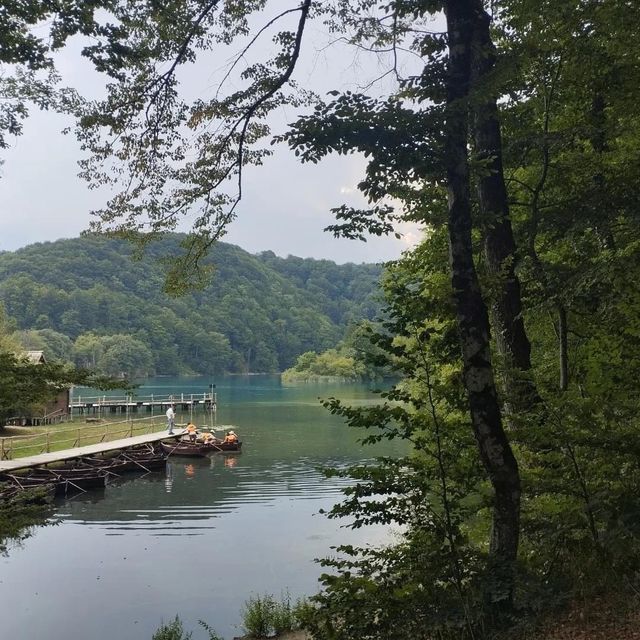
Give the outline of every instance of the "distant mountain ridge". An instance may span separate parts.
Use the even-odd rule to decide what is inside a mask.
[[[276,256],[272,251],[253,255],[236,246],[223,243],[216,244],[209,260],[216,266],[212,282],[204,290],[172,299],[162,292],[164,272],[158,258],[176,253],[182,235],[173,233],[150,246],[142,260],[132,260],[134,248],[125,241],[92,236],[34,244],[14,252],[0,252],[0,301],[17,325],[26,348],[44,348],[50,357],[64,358],[111,373],[126,373],[130,375],[280,371],[292,365],[298,355],[309,350],[321,351],[336,345],[350,323],[374,316],[380,307],[377,298],[381,266],[369,264],[338,265],[330,261]]]

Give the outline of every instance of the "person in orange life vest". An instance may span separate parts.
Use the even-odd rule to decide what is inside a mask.
[[[197,427],[191,422],[189,422],[186,428],[186,430],[189,436],[189,438],[191,442],[195,442],[196,441],[197,431]]]
[[[238,438],[234,431],[232,430],[231,430],[226,433],[224,440],[224,443],[233,444],[238,442]]]

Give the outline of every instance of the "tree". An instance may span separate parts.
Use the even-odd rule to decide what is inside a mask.
[[[492,574],[486,596],[491,606],[511,603],[513,595],[513,572],[518,549],[520,506],[520,477],[517,463],[503,427],[490,353],[490,331],[487,311],[478,280],[473,259],[469,168],[467,151],[468,119],[466,108],[471,84],[472,48],[476,31],[485,19],[480,3],[461,1],[449,3],[445,8],[448,26],[449,68],[447,84],[447,105],[445,153],[449,202],[449,239],[453,294],[456,301],[458,327],[462,344],[465,384],[468,393],[473,428],[482,461],[495,491],[495,499],[488,571]]]
[[[279,54],[266,64],[257,62],[242,73],[249,86],[226,97],[187,105],[178,100],[176,68],[215,42],[229,42],[247,29],[247,14],[264,6],[261,2],[245,4],[241,9],[227,4],[215,15],[216,0],[207,3],[154,5],[135,10],[119,4],[111,8],[120,25],[117,57],[108,36],[88,52],[99,67],[116,79],[106,100],[85,112],[79,133],[93,154],[84,169],[96,182],[117,182],[119,174],[106,174],[100,167],[115,154],[128,165],[127,180],[131,186],[117,196],[101,214],[102,223],[121,233],[136,232],[146,224],[154,233],[174,226],[181,212],[199,207],[193,227],[199,232],[190,237],[185,255],[175,263],[174,276],[200,262],[204,251],[223,233],[241,196],[243,166],[248,162],[260,163],[268,153],[254,144],[270,133],[264,118],[284,101],[298,103],[284,92],[298,61],[307,20],[311,17],[312,0],[305,0],[268,22],[267,27],[291,14],[297,14],[295,29],[278,33]],[[490,353],[490,333],[486,307],[475,268],[472,241],[471,181],[467,149],[474,46],[490,44],[487,17],[480,1],[390,3],[391,17],[376,0],[361,0],[357,2],[315,3],[312,8],[336,27],[355,29],[355,43],[389,44],[396,51],[401,38],[417,51],[432,50],[422,73],[407,80],[405,96],[416,104],[415,110],[401,106],[399,93],[382,102],[348,94],[342,102],[352,108],[338,113],[350,120],[368,110],[376,116],[377,135],[359,135],[362,131],[307,131],[311,158],[336,150],[367,149],[374,156],[362,189],[376,205],[369,212],[339,211],[337,215],[348,221],[341,231],[354,236],[366,228],[378,234],[389,232],[396,218],[389,207],[378,203],[388,196],[400,196],[419,220],[429,221],[429,207],[415,200],[414,182],[427,183],[426,192],[445,178],[449,203],[447,220],[450,236],[451,269],[472,422],[481,457],[496,494],[490,568],[498,573],[497,588],[487,590],[490,606],[511,600],[512,569],[517,551],[520,485],[517,465],[504,431]],[[517,314],[521,302],[512,271],[505,278],[505,303],[495,307],[502,315],[514,311],[504,322],[505,331],[520,330],[520,342],[526,338]],[[447,19],[447,40],[418,32],[421,19],[443,8]],[[496,269],[514,264],[513,246],[503,245],[507,250],[494,259]],[[503,230],[509,231],[507,216],[500,204],[487,206]],[[478,132],[486,122],[495,123],[494,114],[480,108],[477,115]],[[413,154],[407,151],[403,121],[410,123],[408,136],[420,141]],[[185,161],[186,137],[180,132],[187,128],[190,147],[195,139],[196,159]],[[230,196],[220,189],[232,175],[238,179],[237,194]],[[245,341],[245,364],[249,370],[254,345]],[[394,122],[393,134],[381,138],[381,124]],[[480,134],[476,138],[481,153],[491,153]],[[116,147],[106,144],[102,132],[118,140]],[[210,122],[219,119],[216,136],[210,133]],[[423,108],[426,98],[435,99],[435,108]],[[481,194],[486,201],[492,189],[481,187]],[[325,128],[330,109],[321,114]],[[371,11],[373,20],[360,15]],[[494,136],[489,145],[500,144]]]
[[[149,349],[140,341],[128,335],[118,334],[103,338],[104,351],[98,365],[99,370],[105,374],[113,376],[128,376],[134,378],[153,374],[153,357]]]
[[[54,52],[64,46],[69,38],[77,34],[92,35],[99,33],[109,38],[115,37],[118,29],[112,25],[101,25],[96,17],[96,10],[106,9],[113,3],[108,0],[74,0],[62,3],[37,0],[26,3],[19,0],[7,0],[3,5],[0,21],[0,149],[6,148],[9,143],[8,136],[21,135],[23,121],[28,115],[30,106],[61,111],[71,111],[76,107],[78,97],[73,90],[58,87],[60,78],[55,69],[53,58]]]
[[[0,358],[3,373],[0,377],[0,425],[4,426],[7,418],[28,413],[35,406],[41,406],[54,398],[63,390],[75,385],[84,385],[102,389],[117,388],[127,388],[124,383],[85,370],[72,368],[60,363],[33,363],[17,354],[1,351]]]
[[[64,334],[55,331],[51,329],[38,329],[40,330],[23,331],[18,333],[18,338],[20,342],[25,350],[43,350],[46,360],[66,362],[71,362],[72,356],[73,343],[69,337]]]

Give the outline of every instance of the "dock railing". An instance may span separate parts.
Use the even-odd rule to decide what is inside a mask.
[[[107,423],[90,423],[62,428],[39,430],[35,433],[0,438],[0,460],[8,460],[55,451],[145,434],[165,428],[165,424],[158,415],[132,420],[128,416],[126,420]]]
[[[71,399],[69,406],[71,410],[100,412],[100,410],[118,408],[124,409],[128,407],[134,410],[141,408],[149,410],[166,408],[171,405],[196,406],[200,405],[207,406],[216,406],[217,398],[215,392],[206,392],[202,393],[177,393],[161,395],[153,394],[139,396],[131,394],[121,395],[110,395],[84,396],[80,393],[74,395]]]

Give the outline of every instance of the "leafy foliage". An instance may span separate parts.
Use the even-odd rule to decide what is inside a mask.
[[[308,607],[306,600],[300,600],[292,605],[290,596],[288,592],[281,596],[279,600],[268,594],[260,596],[251,597],[246,601],[242,611],[243,626],[249,638],[261,638],[278,637],[282,634],[299,628],[301,619]]]
[[[0,376],[0,425],[4,425],[4,421],[11,416],[28,415],[37,407],[43,407],[63,390],[73,385],[85,385],[100,389],[123,388],[128,384],[120,380],[116,380],[84,370],[58,363],[34,363],[18,355],[8,352],[0,352],[0,365],[2,372]]]
[[[169,623],[162,623],[160,627],[153,633],[152,640],[190,640],[193,636],[193,631],[185,632],[183,622],[177,614],[176,617]],[[207,633],[209,640],[222,640],[220,636],[216,634],[214,630],[205,622],[200,619],[199,624]]]
[[[363,429],[363,444],[400,437],[412,443],[412,453],[404,459],[380,458],[374,463],[328,473],[352,479],[343,501],[328,513],[356,527],[379,524],[398,527],[397,542],[381,548],[342,546],[321,564],[331,570],[322,576],[322,591],[314,598],[305,623],[316,638],[470,638],[509,637],[487,617],[483,599],[487,581],[494,579],[485,564],[492,497],[484,472],[478,462],[469,428],[449,283],[443,258],[446,252],[444,233],[433,233],[416,251],[388,270],[384,283],[388,304],[386,323],[370,336],[403,378],[375,407],[347,407],[333,399],[326,404],[331,411],[343,416],[351,427]],[[588,357],[599,380],[587,389],[584,374],[577,372],[569,391],[558,389],[552,324],[544,308],[532,308],[527,318],[533,340],[547,360],[535,360],[543,406],[515,418],[512,434],[523,478],[523,502],[516,607],[507,623],[513,632],[528,628],[529,621],[552,611],[578,596],[588,599],[599,593],[623,592],[632,598],[640,575],[640,532],[637,528],[638,437],[636,391],[622,385],[623,400],[610,377],[635,364],[635,348],[629,343],[626,358],[608,369],[603,361],[611,357],[607,340],[617,333],[586,316],[575,331],[593,335],[571,357]]]
[[[218,245],[211,260],[217,265],[214,279],[203,291],[172,298],[161,292],[163,268],[155,259],[178,248],[180,237],[169,237],[149,250],[145,258],[136,262],[130,246],[122,241],[87,237],[34,246],[0,256],[0,298],[18,326],[16,336],[27,349],[43,349],[49,359],[60,359],[107,374],[146,375],[152,373],[211,373],[282,370],[291,364],[302,351],[331,348],[341,339],[350,323],[372,316],[378,307],[376,294],[380,268],[374,265],[336,265],[331,262],[277,257],[271,251],[254,257],[231,245]]]

